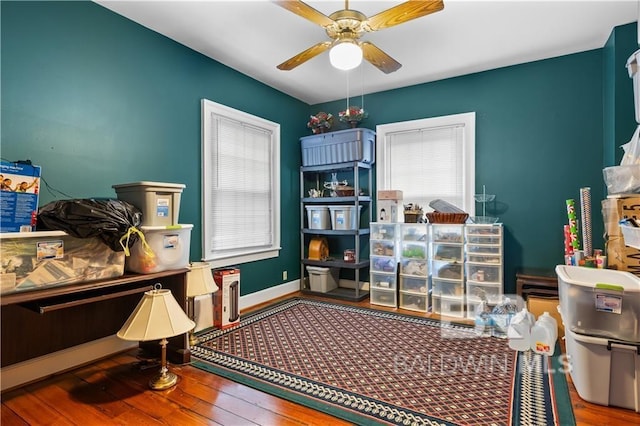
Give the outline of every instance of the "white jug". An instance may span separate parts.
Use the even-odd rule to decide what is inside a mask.
[[[553,355],[555,349],[555,345],[557,337],[557,323],[555,319],[550,316],[548,312],[544,312],[538,319],[531,330],[531,348],[534,352],[545,355]]]
[[[507,330],[507,335],[509,347],[512,349],[520,351],[526,351],[530,349],[531,343],[531,329],[535,322],[535,316],[524,307],[524,308],[512,318]]]

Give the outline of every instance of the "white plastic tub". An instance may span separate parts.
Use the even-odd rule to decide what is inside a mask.
[[[632,342],[640,342],[640,328],[638,322],[640,315],[640,278],[628,272],[605,269],[599,269],[576,266],[558,265],[556,271],[559,282],[559,300],[564,322],[567,329],[577,333],[609,338]]]
[[[126,257],[125,266],[126,270],[133,272],[146,274],[176,269],[185,268],[189,266],[190,245],[190,236],[193,225],[189,224],[184,224],[169,227],[157,226],[141,226],[140,228],[144,235],[147,243],[155,256],[148,256],[140,240],[135,243],[131,249],[130,256]]]
[[[566,334],[566,352],[569,356],[570,373],[579,396],[586,401],[607,406],[615,406],[640,411],[640,356],[638,352],[638,345],[585,335],[579,334],[567,329]]]

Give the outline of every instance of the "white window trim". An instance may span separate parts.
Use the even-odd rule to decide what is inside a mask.
[[[376,185],[378,190],[391,189],[397,188],[388,188],[390,172],[388,163],[384,161],[388,147],[389,139],[388,134],[423,129],[457,126],[463,126],[464,144],[463,167],[464,173],[463,180],[464,184],[463,197],[464,206],[458,206],[467,212],[471,216],[475,216],[475,116],[475,112],[469,112],[445,116],[421,119],[377,125],[376,130],[377,139],[376,148],[376,158],[378,159]]]
[[[278,257],[280,251],[281,231],[280,220],[281,216],[280,195],[281,190],[280,183],[280,125],[276,123],[226,106],[203,98],[201,104],[201,150],[202,160],[201,164],[202,216],[202,260],[210,263],[213,268],[230,266],[238,264]],[[273,211],[272,224],[274,232],[274,240],[272,246],[258,250],[254,249],[245,251],[241,250],[220,256],[210,256],[211,250],[209,246],[210,236],[213,231],[211,224],[207,223],[208,212],[206,210],[211,201],[211,196],[207,182],[211,182],[211,175],[213,168],[207,165],[207,160],[210,156],[210,146],[206,141],[210,140],[210,133],[209,118],[212,113],[259,128],[267,130],[272,133],[273,150],[272,154],[273,174]]]

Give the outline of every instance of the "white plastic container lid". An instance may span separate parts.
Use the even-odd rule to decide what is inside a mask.
[[[178,231],[184,229],[189,229],[188,230],[192,229],[194,225],[192,224],[178,224],[178,225],[156,226],[143,226],[145,225],[140,226],[140,228],[143,232],[154,231],[170,231],[174,230]]]
[[[33,239],[42,238],[68,236],[67,232],[55,230],[53,231],[43,231],[21,232],[14,232],[0,233],[0,240],[6,239],[27,238],[35,238]]]
[[[144,181],[138,181],[140,182],[135,182],[122,184],[112,185],[112,188],[116,189],[129,188],[147,187],[154,188],[166,188],[183,189],[187,186],[185,184],[171,183],[158,182]]]
[[[626,271],[620,271],[608,269],[598,269],[579,266],[557,265],[556,270],[559,279],[565,283],[603,290],[619,291],[640,293],[640,279],[631,273]]]

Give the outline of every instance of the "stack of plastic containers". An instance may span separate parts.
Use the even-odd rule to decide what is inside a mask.
[[[640,328],[639,324],[640,312],[640,279],[629,272],[573,266],[559,265],[555,269],[559,280],[560,313],[565,327],[566,350],[571,364],[570,373],[578,394],[584,399],[592,403],[622,407],[640,411]]]
[[[141,273],[153,273],[168,270],[184,268],[189,265],[190,247],[190,238],[193,224],[178,224],[181,196],[185,184],[142,181],[117,185],[113,185],[119,200],[130,203],[142,211],[142,223],[140,227],[146,242],[137,241],[131,249],[131,255],[125,258],[125,269],[132,272]]]

